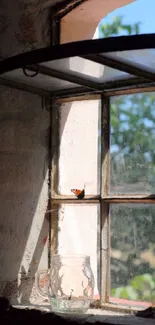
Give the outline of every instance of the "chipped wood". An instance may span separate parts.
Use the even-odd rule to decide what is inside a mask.
[[[89,204],[96,204],[100,203],[100,200],[98,198],[94,199],[90,198],[87,199],[87,198],[79,200],[80,199],[75,198],[69,199],[62,199],[64,198],[59,199],[61,198],[57,199],[53,198],[52,201],[55,205],[64,204],[86,204],[84,205]]]
[[[145,204],[150,203],[155,204],[155,195],[153,194],[147,195],[149,194],[142,195],[138,194],[136,195],[123,195],[113,196],[109,196],[102,198],[102,200],[110,204],[111,203],[143,203]]]
[[[107,302],[109,297],[110,283],[110,234],[109,215],[109,205],[102,202],[101,207],[101,242],[100,246],[101,258],[101,268],[100,272],[101,276],[100,282],[101,280],[100,286],[101,284],[100,291],[101,303],[103,303]]]
[[[57,206],[53,203],[52,204],[51,224],[51,255],[57,254],[58,244],[58,206]]]
[[[124,95],[127,95],[139,93],[154,92],[155,90],[155,86],[149,85],[146,87],[146,84],[143,88],[142,86],[140,87],[134,87],[130,89],[122,89],[105,91],[104,94],[105,98],[106,96],[109,97]]]
[[[109,98],[106,98],[102,97],[101,112],[101,175],[101,182],[102,184],[101,189],[101,193],[102,197],[106,195],[108,195],[109,181],[109,160],[110,140],[110,121],[109,102]]]
[[[52,127],[51,138],[52,148],[52,152],[51,171],[51,197],[53,197],[57,195],[58,179],[58,166],[59,148],[59,131],[58,133],[59,127],[59,106],[54,100],[52,107],[52,119],[51,123]]]
[[[69,97],[57,98],[56,101],[58,104],[67,103],[75,101],[94,100],[98,100],[102,97],[101,96],[100,94],[87,94],[87,93],[84,95],[74,96],[67,98]]]

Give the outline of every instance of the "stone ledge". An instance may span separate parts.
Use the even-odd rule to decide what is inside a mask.
[[[77,315],[79,314],[74,315],[66,314],[59,314],[59,316],[63,318],[61,319],[66,319],[66,318],[71,322],[73,321],[78,323],[79,324],[83,324],[87,323],[87,325],[89,324],[93,324],[97,322],[99,322],[106,325],[107,324],[116,325],[114,324],[121,325],[134,325],[132,324],[139,325],[146,325],[146,324],[150,325],[154,325],[155,323],[154,319],[147,319],[135,317],[134,315],[125,314],[121,313],[98,309],[89,309],[87,313],[83,315]],[[51,311],[50,306],[46,304],[38,305],[32,305],[28,304],[30,305],[13,305],[13,307],[23,309],[27,308],[30,309],[36,309],[38,310],[50,312]]]

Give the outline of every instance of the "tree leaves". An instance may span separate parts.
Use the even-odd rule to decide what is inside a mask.
[[[102,25],[101,27],[101,31],[103,35],[103,37],[107,37],[121,35],[126,35],[139,34],[140,22],[138,22],[132,25],[128,24],[123,24],[123,17],[121,16],[116,16],[118,17],[114,17],[112,23]]]
[[[110,104],[110,112],[111,134],[110,138],[111,150],[110,173],[110,194],[116,194],[143,193],[151,192],[155,194],[155,92],[150,93],[143,93],[112,97]],[[155,290],[155,279],[154,268],[150,261],[144,261],[142,257],[142,252],[149,250],[154,255],[155,221],[155,205],[131,204],[112,204],[110,209],[111,221],[111,246],[113,250],[122,251],[118,258],[111,257],[111,281],[112,285],[111,294],[118,298],[137,300],[150,301]],[[124,18],[115,16],[112,22],[101,26],[101,30],[103,37],[107,37],[119,35],[124,35],[139,34],[140,30],[140,22],[131,25],[124,23]]]

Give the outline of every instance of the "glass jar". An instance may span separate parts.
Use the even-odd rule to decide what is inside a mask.
[[[51,262],[51,268],[47,271],[38,271],[36,278],[37,280],[36,285],[39,293],[44,297],[48,296],[52,309],[52,311],[56,312],[73,313],[83,313],[87,311],[93,298],[94,286],[94,278],[92,270],[90,264],[90,256],[83,256],[79,255],[69,256],[53,255]]]

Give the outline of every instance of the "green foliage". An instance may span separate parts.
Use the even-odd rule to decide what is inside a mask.
[[[103,37],[106,37],[120,35],[126,35],[139,34],[139,32],[140,22],[136,23],[132,25],[128,24],[123,24],[123,17],[121,16],[117,17],[114,17],[112,22],[108,24],[105,24],[101,26],[101,32],[103,35]]]
[[[111,100],[110,110],[111,114],[111,136],[110,140],[111,144],[110,177],[110,194],[132,194],[155,193],[155,93],[142,93],[123,96],[113,97]],[[112,296],[119,298],[134,300],[150,301],[155,300],[155,271],[154,273],[155,262],[154,258],[155,252],[155,246],[154,242],[155,234],[155,205],[143,204],[112,204],[110,209],[111,221],[111,245],[112,249],[111,264],[111,292]],[[101,30],[103,37],[122,35],[140,34],[140,23],[129,25],[125,24],[122,17],[115,17],[111,23],[101,26]]]
[[[116,298],[119,298],[131,300],[136,300],[141,301],[141,300],[154,302],[155,300],[155,277],[149,274],[142,274],[144,275],[135,276],[132,281],[129,281],[129,284],[126,286],[122,286],[118,288],[114,289],[114,287],[111,292],[112,296]]]
[[[126,192],[133,192],[130,185],[127,190],[127,184],[144,184],[145,188],[139,189],[139,192],[155,192],[155,152],[154,148],[155,138],[155,111],[152,109],[155,105],[155,93],[143,93],[145,94],[125,95],[127,96],[114,97],[111,101],[111,149],[112,183],[111,182],[112,187],[126,184]]]

